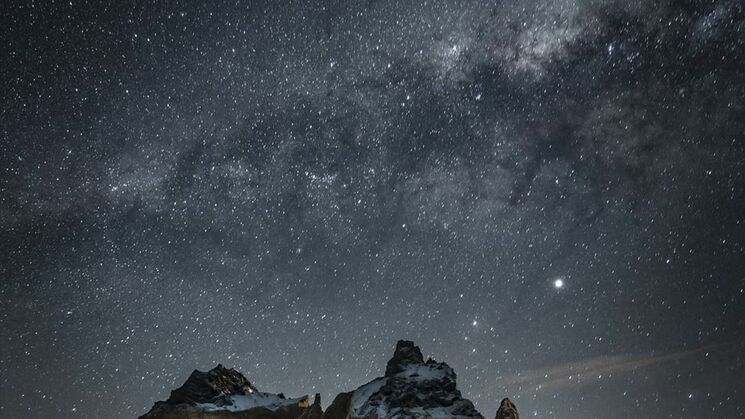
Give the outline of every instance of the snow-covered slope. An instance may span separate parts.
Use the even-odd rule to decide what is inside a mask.
[[[393,357],[388,363],[385,376],[374,380],[349,393],[344,393],[337,398],[324,416],[329,419],[362,418],[483,418],[470,401],[463,398],[456,385],[456,374],[447,364],[436,362],[430,359],[425,362],[418,347],[409,341],[399,341]]]
[[[351,417],[369,417],[386,418],[409,417],[454,418],[478,418],[482,417],[474,408],[471,402],[462,398],[460,392],[456,389],[454,372],[447,364],[431,362],[407,366],[401,371],[389,377],[381,377],[363,386],[352,392],[351,403]]]
[[[274,410],[295,406],[307,405],[307,397],[291,399],[287,399],[271,393],[255,392],[244,395],[231,395],[224,398],[224,404],[206,403],[196,403],[195,406],[206,411],[217,411],[224,410],[234,412],[252,409],[258,407],[262,407]]]
[[[215,368],[206,372],[195,370],[183,385],[172,392],[168,400],[155,403],[152,409],[140,419],[176,419],[229,417],[250,419],[257,418],[297,419],[309,409],[308,396],[288,400],[284,395],[261,392],[248,381],[244,376],[234,369],[227,369],[220,365]]]

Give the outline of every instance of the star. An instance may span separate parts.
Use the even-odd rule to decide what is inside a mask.
[[[270,2],[180,2],[177,9],[142,3],[134,14],[127,7],[99,8],[71,2],[3,7],[3,99],[0,184],[0,273],[0,318],[3,378],[0,388],[1,417],[133,417],[144,413],[183,373],[219,362],[243,371],[259,388],[299,395],[318,389],[325,402],[375,376],[393,341],[411,338],[454,366],[465,394],[487,418],[505,396],[522,397],[522,411],[569,418],[581,407],[586,417],[613,417],[635,399],[659,417],[712,417],[739,417],[745,408],[729,391],[742,386],[745,373],[735,351],[718,351],[717,343],[739,340],[745,316],[745,215],[745,142],[745,59],[742,0],[707,2],[625,2],[599,0],[586,2],[382,2],[340,2],[331,8]],[[641,360],[648,354],[693,350],[706,341],[706,350],[677,360],[686,374],[674,377]],[[590,385],[599,373],[577,375],[572,365],[595,367],[610,360],[649,369],[625,375],[602,371],[603,386]],[[43,365],[44,380],[25,380],[28,365]],[[553,371],[573,371],[572,379],[559,378]],[[508,385],[506,375],[515,373],[518,385]],[[526,375],[546,385],[537,391]]]

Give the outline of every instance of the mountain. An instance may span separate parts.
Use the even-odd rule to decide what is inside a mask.
[[[307,396],[288,400],[284,395],[260,392],[238,371],[219,365],[208,372],[194,370],[182,386],[172,391],[170,397],[165,401],[156,402],[152,409],[139,419],[182,419],[241,418],[245,419],[256,418],[297,419],[310,410]]]
[[[172,392],[168,400],[156,402],[152,409],[139,419],[211,419],[215,418],[252,419],[357,419],[388,418],[455,418],[459,419],[484,418],[475,408],[472,402],[464,398],[457,388],[455,371],[445,363],[423,358],[420,348],[410,341],[400,340],[397,344],[393,355],[386,365],[385,375],[369,382],[352,391],[339,394],[324,412],[321,407],[320,395],[316,395],[312,405],[307,396],[289,399],[282,394],[262,393],[236,370],[226,368],[221,365],[207,372],[194,371],[183,385]],[[495,419],[519,419],[516,407],[509,399],[503,399]]]

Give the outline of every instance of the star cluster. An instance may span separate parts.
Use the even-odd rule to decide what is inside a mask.
[[[260,389],[292,395],[322,392],[324,402],[381,374],[398,338],[408,338],[456,370],[460,389],[489,418],[502,397],[510,396],[526,418],[737,417],[745,415],[742,347],[745,332],[745,7],[738,1],[516,1],[510,2],[198,2],[166,3],[13,2],[1,5],[2,95],[0,160],[0,417],[136,417],[182,382],[192,369],[208,369],[219,363],[239,369]]]

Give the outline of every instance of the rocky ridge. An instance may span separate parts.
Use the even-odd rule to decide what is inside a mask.
[[[455,418],[460,419],[483,418],[471,401],[465,399],[457,388],[455,371],[445,363],[423,358],[421,350],[411,341],[401,340],[397,344],[392,358],[388,361],[384,375],[352,391],[339,394],[325,411],[321,407],[320,395],[316,395],[312,404],[307,396],[289,399],[283,395],[261,392],[236,370],[226,368],[221,365],[207,372],[194,371],[183,385],[172,392],[168,400],[156,402],[152,409],[139,419],[201,419],[224,418],[261,419],[357,419],[388,418]],[[509,399],[503,399],[496,415],[496,419],[519,419],[516,407]]]

